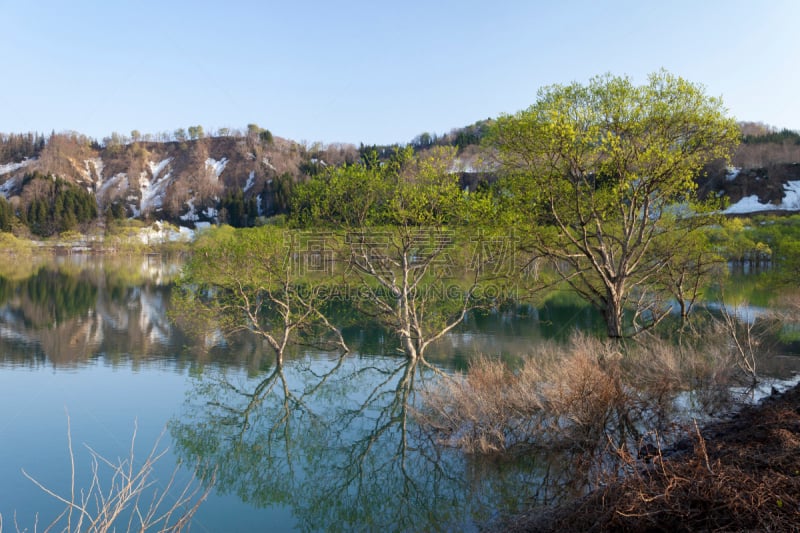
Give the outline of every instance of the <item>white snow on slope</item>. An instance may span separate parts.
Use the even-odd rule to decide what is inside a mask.
[[[16,180],[15,178],[10,178],[4,183],[0,187],[0,193],[7,199],[8,199],[11,189],[14,187]]]
[[[243,190],[246,192],[254,185],[255,177],[255,171],[250,171],[248,179],[246,184]]]
[[[178,217],[182,220],[187,221],[195,221],[199,220],[199,215],[197,215],[195,206],[194,205],[194,199],[190,199],[185,203],[190,207],[187,213]]]
[[[217,179],[219,178],[224,169],[227,164],[228,160],[225,156],[219,161],[212,158],[208,158],[205,163],[207,168],[212,169]]]
[[[127,175],[126,173],[117,173],[106,181],[103,182],[97,190],[97,197],[102,198],[109,194],[109,190],[113,188],[119,190],[128,188]]]
[[[150,163],[148,164],[152,177],[148,179],[147,172],[141,172],[140,177],[141,203],[137,213],[135,209],[135,216],[148,211],[162,207],[164,196],[166,189],[170,182],[171,173],[167,172],[164,176],[159,178],[160,174],[172,159],[168,158],[157,163]]]
[[[0,165],[0,175],[6,174],[14,171],[24,167],[36,160],[34,159],[26,159],[18,163],[9,163]]]
[[[146,173],[141,173],[140,178],[141,201],[139,211],[143,213],[149,210],[160,208],[163,203],[164,194],[170,175],[168,172],[161,180],[154,182],[147,178]]]
[[[195,231],[185,227],[175,227],[157,220],[152,226],[139,229],[138,237],[144,244],[152,244],[170,242],[188,242],[194,239],[195,235]]]
[[[741,172],[741,168],[737,167],[729,167],[727,168],[726,179],[728,181],[732,181],[736,179],[740,173]]]
[[[168,158],[163,160],[158,163],[153,162],[149,162],[148,165],[152,175],[152,180],[155,181],[158,179],[158,176],[161,172],[172,159],[173,158]]]
[[[789,181],[784,186],[784,198],[780,204],[760,203],[757,195],[752,195],[745,197],[728,207],[724,212],[726,214],[740,214],[776,210],[800,211],[800,181]]]
[[[477,171],[470,162],[463,160],[459,158],[455,158],[447,172],[452,173],[473,173]]]
[[[95,158],[84,160],[84,166],[86,171],[85,176],[87,180],[92,181],[92,165],[94,168],[94,170],[97,177],[97,181],[96,183],[99,187],[103,182],[103,174],[104,164],[101,158],[97,157],[99,158]]]

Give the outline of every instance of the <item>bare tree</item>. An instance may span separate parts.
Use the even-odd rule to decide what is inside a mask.
[[[66,507],[43,531],[57,530],[69,533],[87,532],[96,533],[111,531],[146,531],[177,532],[188,529],[192,518],[215,484],[213,472],[201,485],[193,475],[183,487],[176,485],[178,467],[174,470],[170,478],[160,482],[155,488],[154,469],[156,464],[166,453],[167,449],[159,450],[157,441],[149,454],[139,466],[133,451],[136,438],[136,428],[133,433],[129,456],[115,460],[108,459],[87,446],[91,459],[91,480],[88,487],[77,489],[76,484],[75,457],[68,417],[67,436],[71,470],[69,494],[60,494],[49,488],[23,469],[23,474],[47,494],[62,503]]]
[[[266,226],[259,228],[237,230],[225,226],[206,235],[197,245],[192,259],[188,265],[181,286],[182,292],[177,304],[176,318],[184,323],[208,331],[209,324],[214,324],[224,335],[246,330],[262,338],[275,354],[278,364],[282,363],[289,346],[299,344],[312,344],[321,348],[347,352],[348,348],[340,332],[323,313],[323,306],[331,293],[322,285],[303,278],[295,263],[301,245],[279,229]]]

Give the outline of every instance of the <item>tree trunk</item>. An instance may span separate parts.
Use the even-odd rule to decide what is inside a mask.
[[[607,295],[606,306],[603,312],[607,327],[607,333],[610,338],[619,338],[623,337],[623,314],[621,301],[616,294],[611,293]]]
[[[401,333],[403,348],[406,355],[410,360],[416,360],[419,354],[416,346],[414,341],[411,336],[404,332]]]

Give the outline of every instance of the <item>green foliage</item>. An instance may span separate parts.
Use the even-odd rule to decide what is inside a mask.
[[[370,169],[378,168],[381,164],[381,162],[386,160],[393,156],[400,148],[399,144],[388,145],[365,145],[362,143],[359,147],[359,161]]]
[[[29,256],[33,249],[33,245],[29,240],[17,238],[13,233],[3,232],[0,235],[0,249],[7,254],[12,254],[16,256]],[[0,272],[0,275],[7,275],[3,272]],[[14,264],[18,264],[15,259]]]
[[[123,201],[118,200],[113,202],[105,208],[104,212],[107,222],[115,221],[125,219],[127,216],[127,209]]]
[[[15,219],[14,212],[12,207],[10,203],[2,196],[0,196],[0,231],[5,232],[11,231],[13,223]]]
[[[339,249],[348,262],[347,280],[362,288],[353,302],[359,310],[396,335],[403,351],[409,359],[424,358],[426,348],[462,321],[467,311],[486,304],[475,296],[488,270],[469,253],[481,247],[466,234],[466,224],[477,222],[487,208],[481,197],[475,201],[459,189],[458,176],[450,172],[456,150],[451,147],[438,147],[416,155],[411,147],[396,150],[389,160],[379,162],[374,151],[367,159],[368,163],[328,169],[324,174],[298,186],[292,213],[294,224],[303,227],[345,228],[347,241]]]
[[[410,146],[416,151],[424,150],[437,146],[453,146],[462,151],[467,146],[480,144],[489,132],[491,120],[482,120],[466,127],[453,129],[450,133],[441,136],[426,132],[419,135],[410,142]]]
[[[285,215],[290,212],[292,204],[294,185],[294,178],[290,173],[286,172],[275,178],[268,184],[268,191],[271,195],[272,203],[266,215],[271,216],[281,214]]]
[[[633,316],[658,318],[655,308],[642,308],[641,295],[656,291],[666,264],[687,260],[689,256],[672,247],[656,245],[662,240],[681,246],[687,236],[710,221],[684,206],[695,206],[695,178],[709,162],[730,156],[740,134],[735,121],[727,116],[720,100],[706,96],[701,87],[662,71],[650,76],[648,85],[634,86],[629,79],[606,75],[595,78],[587,85],[552,86],[541,89],[536,103],[525,111],[498,119],[490,138],[498,151],[505,175],[507,195],[526,199],[527,206],[517,203],[517,218],[535,229],[531,244],[541,254],[553,259],[564,279],[605,315],[610,337],[622,336],[631,330],[622,324],[623,311],[629,304],[638,308]]]
[[[490,121],[479,121],[472,125],[456,130],[452,143],[460,149],[462,149],[470,145],[476,145],[480,144],[490,131]]]
[[[348,165],[329,169],[323,174],[297,186],[292,208],[292,219],[298,226],[343,226],[348,227],[383,226],[415,226],[442,225],[459,221],[466,199],[459,187],[457,176],[448,171],[455,153],[452,149],[437,149],[415,158],[410,147],[403,150],[397,149],[392,157],[381,164],[373,163]]]
[[[37,157],[45,147],[45,138],[43,134],[30,132],[22,134],[0,134],[0,163],[13,162],[19,162],[27,158]]]
[[[35,314],[35,320],[39,321],[35,326],[41,326],[57,324],[74,317],[83,315],[95,306],[97,298],[97,287],[86,280],[79,277],[60,270],[53,270],[42,267],[32,276],[24,281],[20,289],[41,312]]]
[[[305,183],[297,185],[292,199],[291,218],[297,225],[305,227],[311,226],[344,225],[356,226],[367,223],[370,219],[374,219],[385,203],[387,185],[378,169],[370,169],[362,165],[347,165],[330,169],[322,175],[313,177]]]
[[[192,258],[187,265],[174,306],[176,318],[189,328],[205,333],[219,329],[224,335],[246,330],[262,337],[273,350],[280,363],[289,345],[301,343],[315,343],[324,348],[344,348],[344,342],[338,332],[327,320],[320,310],[326,298],[322,284],[312,284],[301,278],[295,259],[301,249],[299,240],[280,228],[265,225],[257,228],[239,229],[224,226],[202,233],[194,245]]]
[[[228,189],[220,202],[220,217],[222,223],[226,223],[234,227],[252,227],[258,215],[257,205],[255,197],[251,196],[245,200],[243,189],[238,189],[234,190]]]
[[[205,135],[203,127],[200,125],[192,126],[188,127],[188,132],[189,138],[193,140],[202,139]]]
[[[765,215],[752,218],[731,218],[709,232],[709,238],[718,252],[730,261],[756,269],[770,264],[779,278],[787,281],[796,282],[796,277],[800,272],[800,215],[784,216]]]
[[[97,216],[97,205],[94,195],[78,186],[59,178],[53,178],[36,172],[25,177],[26,186],[33,187],[38,191],[22,211],[22,221],[28,225],[32,233],[41,237],[45,237],[75,229],[80,225],[94,220]]]
[[[800,132],[787,129],[783,129],[779,131],[770,131],[766,133],[757,135],[744,135],[742,138],[742,144],[765,144],[772,143],[783,144],[785,143],[800,144]]]

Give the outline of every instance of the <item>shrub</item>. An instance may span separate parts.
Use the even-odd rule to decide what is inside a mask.
[[[626,347],[613,341],[604,341],[577,334],[566,345],[542,344],[514,371],[502,362],[484,357],[475,360],[466,373],[441,382],[423,393],[423,403],[418,415],[424,430],[434,434],[441,443],[460,448],[469,453],[486,454],[508,453],[533,448],[567,449],[594,452],[612,444],[617,447],[636,443],[646,430],[655,429],[667,433],[674,427],[678,411],[677,400],[681,393],[689,394],[694,411],[709,412],[718,409],[718,401],[726,399],[725,388],[734,367],[730,359],[708,351],[703,342],[681,346],[653,338]]]
[[[130,451],[127,457],[111,461],[87,446],[91,459],[91,478],[88,486],[79,490],[76,485],[75,459],[68,419],[68,446],[71,468],[70,490],[69,494],[58,494],[23,470],[23,474],[40,489],[63,504],[65,509],[45,527],[44,531],[57,530],[67,532],[145,531],[176,532],[188,529],[192,518],[213,487],[213,477],[205,487],[192,475],[184,485],[178,483],[177,467],[168,480],[156,480],[154,470],[156,463],[167,453],[166,449],[159,450],[158,441],[142,463],[134,457],[135,429],[131,442]],[[2,516],[0,516],[0,531],[2,531]]]

